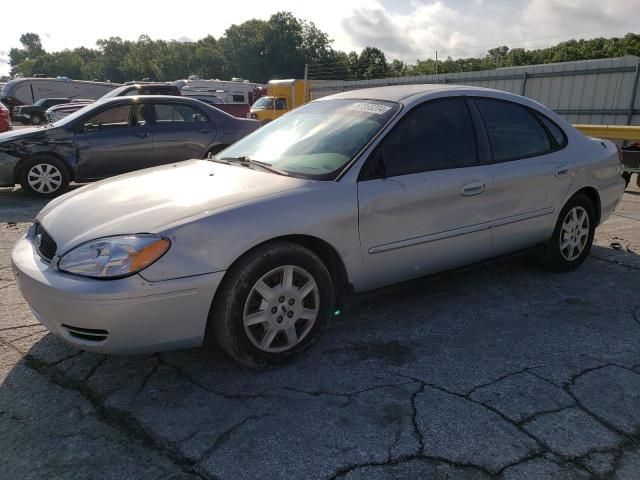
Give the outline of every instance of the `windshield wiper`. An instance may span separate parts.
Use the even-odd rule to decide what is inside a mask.
[[[233,163],[237,163],[243,166],[250,168],[253,166],[257,166],[269,172],[274,173],[279,175],[290,176],[288,172],[278,169],[274,167],[269,163],[251,159],[245,156],[238,157],[225,157],[217,160],[223,162],[230,164]]]
[[[210,154],[206,159],[206,160],[218,163],[229,165],[232,163],[224,159],[218,159],[213,156]]]

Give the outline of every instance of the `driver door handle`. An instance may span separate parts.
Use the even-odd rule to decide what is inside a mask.
[[[483,181],[475,181],[470,183],[463,186],[461,193],[464,196],[471,196],[480,194],[484,192],[486,188],[486,183]]]
[[[555,176],[558,177],[563,177],[569,175],[569,169],[568,165],[562,165],[555,170]]]

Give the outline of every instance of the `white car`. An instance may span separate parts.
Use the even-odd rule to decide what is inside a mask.
[[[38,215],[32,229],[13,247],[12,260],[22,293],[39,320],[57,336],[80,348],[103,353],[137,353],[200,346],[207,335],[213,337],[234,359],[253,367],[276,366],[301,354],[327,325],[337,301],[346,292],[360,292],[535,247],[552,271],[574,270],[589,253],[596,227],[611,215],[624,191],[619,152],[612,142],[585,137],[552,111],[527,98],[482,88],[433,85],[411,85],[352,91],[312,101],[251,134],[208,160],[194,160],[130,173],[78,189],[50,202]]]

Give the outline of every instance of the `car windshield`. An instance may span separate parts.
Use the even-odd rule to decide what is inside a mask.
[[[216,156],[217,159],[243,158],[263,162],[290,174],[306,177],[322,177],[337,171],[346,165],[390,120],[400,107],[397,103],[373,100],[343,100],[337,99],[310,103],[299,108],[264,126],[259,130],[236,143]]]
[[[273,105],[274,97],[260,97],[252,106],[252,108],[256,110],[260,110],[269,109],[273,108]]]

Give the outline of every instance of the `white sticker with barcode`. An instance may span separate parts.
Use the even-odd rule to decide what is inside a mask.
[[[392,107],[384,105],[371,103],[356,103],[347,108],[350,110],[376,114],[381,115],[387,112]]]

